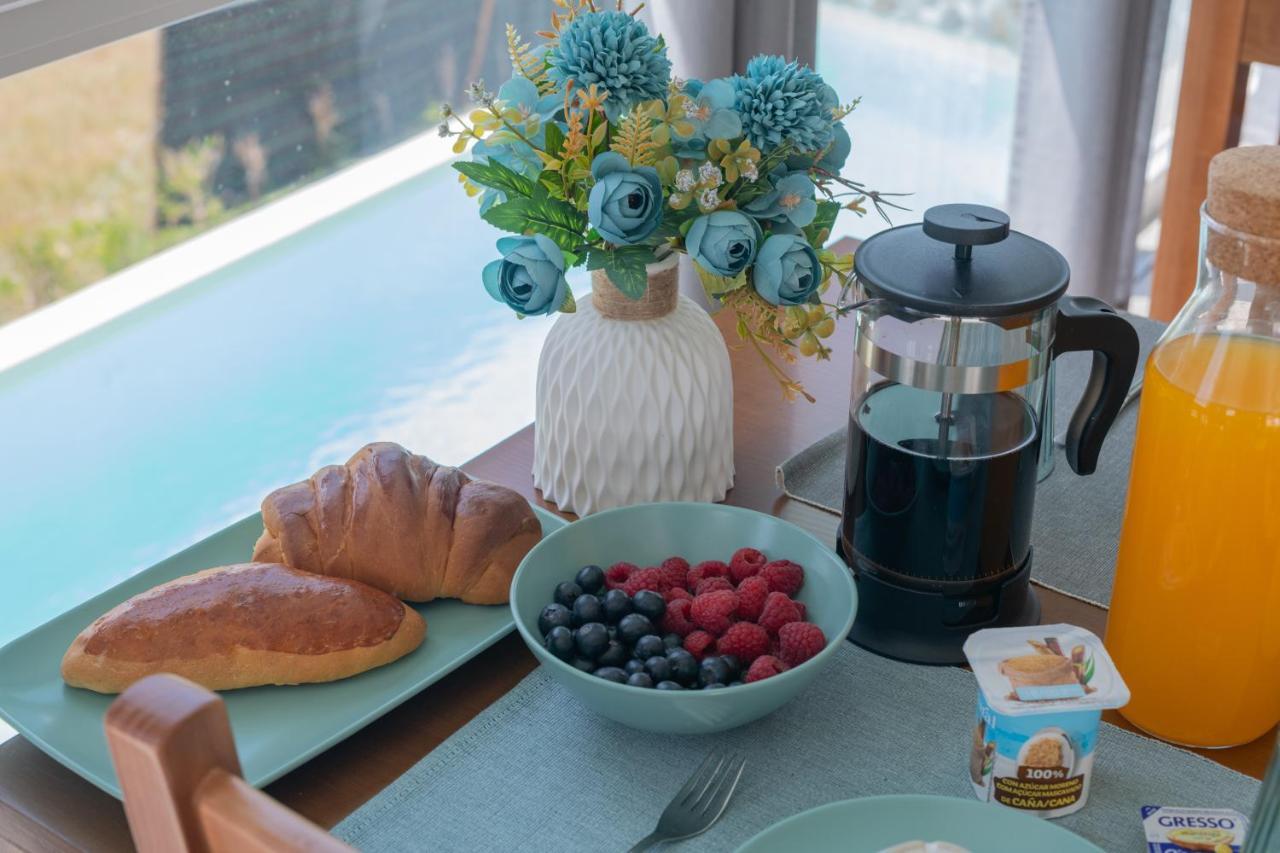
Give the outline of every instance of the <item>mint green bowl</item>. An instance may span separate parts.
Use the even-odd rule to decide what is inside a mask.
[[[743,725],[781,708],[818,676],[853,626],[857,597],[851,573],[840,558],[816,537],[779,518],[743,508],[703,503],[656,503],[621,508],[592,515],[550,533],[524,557],[512,581],[511,606],[518,632],[549,674],[592,711],[636,729],[675,734],[707,734]],[[540,612],[552,599],[553,588],[561,581],[571,580],[582,565],[595,564],[605,567],[622,560],[642,566],[655,565],[668,556],[681,555],[693,563],[711,559],[727,560],[736,549],[747,546],[758,548],[771,559],[790,559],[805,568],[805,584],[796,597],[807,605],[807,618],[821,627],[829,643],[818,655],[798,667],[759,682],[718,690],[661,691],[618,684],[582,672],[545,651],[536,623]]]

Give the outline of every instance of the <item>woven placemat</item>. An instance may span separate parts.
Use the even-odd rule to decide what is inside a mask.
[[[629,729],[588,711],[540,668],[335,828],[333,833],[367,853],[408,850],[623,851],[652,829],[662,808],[709,751],[722,746],[745,752],[748,762],[739,788],[720,823],[679,849],[729,852],[780,819],[831,801],[893,793],[918,793],[973,798],[967,767],[977,685],[968,671],[894,663],[845,643],[821,679],[783,709],[756,723],[713,736],[656,735]],[[1140,808],[1146,804],[1232,808],[1250,814],[1259,782],[1186,751],[1104,724],[1097,749],[1090,799],[1083,810],[1057,822],[1109,851],[1144,850]]]
[[[1109,603],[1120,528],[1122,520],[1140,398],[1121,412],[1105,441],[1095,474],[1082,477],[1072,473],[1062,449],[1055,447],[1054,471],[1037,489],[1033,529],[1033,578],[1037,583],[1104,607]],[[847,426],[843,426],[781,464],[777,470],[778,484],[789,497],[839,515],[843,500]],[[1086,384],[1093,359],[1090,353],[1068,353],[1058,358],[1055,385],[1055,434],[1065,428]],[[1143,318],[1125,315],[1137,328],[1141,344],[1139,371],[1165,325]]]

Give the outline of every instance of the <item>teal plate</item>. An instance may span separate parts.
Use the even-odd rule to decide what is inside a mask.
[[[1098,847],[1050,821],[999,806],[973,800],[921,795],[890,795],[835,802],[794,815],[761,832],[738,849],[738,853],[785,853],[802,850],[808,853],[874,853],[908,841],[946,841],[978,853],[1025,853],[1032,850],[1059,853],[1103,853]]]
[[[255,786],[265,785],[373,721],[478,654],[512,630],[513,619],[508,605],[478,606],[452,601],[438,601],[415,606],[428,622],[427,639],[416,651],[390,664],[347,679],[323,684],[251,688],[221,693],[226,703],[245,779]],[[65,686],[60,676],[60,660],[76,635],[98,616],[132,596],[164,582],[204,568],[247,561],[263,525],[257,513],[226,528],[0,648],[0,716],[44,752],[113,796],[121,796],[104,737],[103,718],[113,697]],[[545,535],[566,524],[562,519],[535,507]]]

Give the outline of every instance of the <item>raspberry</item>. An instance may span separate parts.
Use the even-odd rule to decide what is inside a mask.
[[[639,569],[633,564],[625,562],[619,562],[611,566],[605,573],[606,585],[607,589],[621,589],[631,574]]]
[[[660,568],[663,574],[666,587],[685,587],[690,566],[686,560],[677,556],[671,556],[662,562]]]
[[[661,623],[661,629],[663,633],[675,633],[683,637],[694,631],[696,626],[689,620],[689,613],[692,603],[692,599],[677,599],[670,602],[667,607]]]
[[[689,570],[686,582],[686,588],[696,588],[697,584],[707,577],[729,577],[729,568],[727,564],[717,561],[705,561],[694,566]]]
[[[732,555],[729,565],[730,574],[734,583],[740,583],[745,579],[755,575],[767,564],[767,559],[763,553],[754,548],[741,548]]]
[[[758,625],[748,622],[739,622],[730,626],[717,642],[717,653],[721,655],[734,655],[741,663],[748,664],[769,651],[770,638],[766,630]]]
[[[803,585],[804,575],[803,568],[799,565],[788,560],[779,560],[767,564],[760,570],[760,574],[769,584],[771,591],[781,592],[792,597]]]
[[[683,643],[685,649],[700,661],[714,651],[716,643],[715,636],[703,630],[695,630],[686,636]]]
[[[715,577],[707,577],[698,583],[695,590],[695,596],[719,590],[727,590],[734,591],[734,584],[727,578],[717,576]]]
[[[746,683],[756,682],[773,676],[785,671],[788,667],[781,660],[771,655],[764,655],[756,659],[750,666],[744,679]]]
[[[793,602],[796,606],[800,615],[800,619],[797,621],[807,621],[807,608],[803,601],[793,599]]]
[[[690,610],[690,616],[695,625],[716,635],[722,634],[732,623],[733,617],[738,607],[738,598],[735,592],[728,590],[718,590],[694,597]]]
[[[665,588],[663,571],[656,567],[650,567],[633,572],[624,584],[622,588],[627,595],[633,596],[638,592],[645,589],[662,592]]]
[[[691,600],[693,596],[685,589],[679,586],[668,589],[662,593],[665,600],[668,604],[677,599],[682,599]]]
[[[826,639],[820,628],[812,623],[802,622],[793,622],[782,626],[778,633],[782,660],[790,666],[796,666],[818,654],[826,646]]]
[[[758,621],[769,591],[767,582],[762,578],[753,576],[747,578],[740,583],[737,589],[739,599],[738,618],[753,622]]]
[[[800,613],[794,602],[782,592],[770,592],[766,598],[761,612],[757,622],[772,634],[776,634],[786,624],[800,621]]]

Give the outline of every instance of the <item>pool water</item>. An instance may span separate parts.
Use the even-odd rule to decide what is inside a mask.
[[[479,280],[479,263],[493,256],[497,232],[475,217],[449,168],[437,168],[0,375],[0,440],[7,456],[0,491],[0,644],[25,632],[122,579],[257,509],[263,495],[328,463],[341,463],[368,440],[391,439],[445,463],[459,464],[532,420],[536,357],[551,318],[519,319],[487,296]]]

